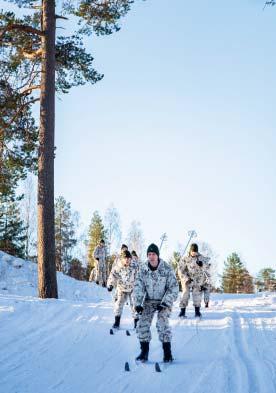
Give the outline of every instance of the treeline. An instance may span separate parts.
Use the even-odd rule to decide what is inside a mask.
[[[262,269],[255,278],[249,273],[244,264],[237,253],[232,253],[224,264],[224,270],[222,275],[222,279],[221,288],[224,293],[251,293],[263,291],[276,291],[276,281],[275,270],[269,267]]]
[[[100,240],[104,239],[107,246],[108,256],[108,271],[110,269],[122,242],[128,244],[130,250],[135,250],[141,259],[144,259],[146,246],[142,228],[140,222],[132,221],[126,235],[123,238],[119,211],[111,204],[102,217],[97,210],[92,213],[90,224],[88,228],[81,230],[80,214],[72,208],[70,203],[64,197],[60,196],[55,199],[55,260],[56,270],[80,280],[88,280],[94,266],[93,251]],[[19,197],[7,198],[2,197],[0,205],[0,250],[12,255],[37,262],[37,222],[35,188],[31,177],[27,177],[23,189],[24,194]],[[216,286],[217,274],[216,255],[209,244],[204,242],[198,242],[202,254],[210,257],[212,262],[211,273],[213,284],[212,290],[217,292],[221,291],[225,293],[252,293],[262,291],[276,291],[276,271],[270,267],[262,269],[255,278],[251,275],[237,253],[232,253],[225,263],[220,286]],[[175,251],[169,261],[177,272],[177,265],[181,256],[180,251]]]
[[[56,270],[64,273],[79,280],[88,280],[91,271],[94,266],[93,251],[101,239],[104,239],[107,246],[108,256],[108,260],[110,267],[114,261],[122,240],[122,233],[120,219],[120,215],[117,209],[112,205],[108,208],[102,218],[98,211],[93,211],[89,228],[81,230],[80,215],[77,211],[73,210],[70,202],[66,201],[65,197],[60,196],[55,199],[55,260]],[[14,256],[37,262],[37,234],[35,196],[32,182],[28,179],[25,186],[25,192],[22,197],[18,198],[3,200],[0,206],[0,250],[8,253]],[[142,257],[145,247],[144,237],[141,224],[135,220],[130,223],[128,233],[123,240]]]

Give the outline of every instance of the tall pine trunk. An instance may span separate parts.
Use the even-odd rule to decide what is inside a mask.
[[[44,298],[57,298],[58,296],[55,261],[55,241],[54,218],[54,144],[55,122],[55,33],[56,29],[55,8],[55,0],[42,0],[42,29],[45,34],[42,38],[42,66],[41,87],[40,110],[39,152],[38,165],[38,285],[39,297]]]

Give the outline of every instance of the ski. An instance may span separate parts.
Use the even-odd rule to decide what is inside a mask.
[[[160,366],[159,362],[154,362],[156,363],[149,361],[139,361],[135,360],[136,368],[135,366],[135,370],[140,365],[144,367],[147,366],[152,366],[154,363],[154,368],[155,372],[159,372],[158,373],[162,372],[162,370]],[[131,371],[130,368],[129,363],[127,362],[125,362],[125,371]],[[167,365],[167,364],[168,363],[164,364]]]
[[[121,329],[112,329],[111,327],[110,331],[110,335],[115,335],[115,331],[119,331]],[[125,330],[126,336],[131,336],[131,334],[129,330]]]

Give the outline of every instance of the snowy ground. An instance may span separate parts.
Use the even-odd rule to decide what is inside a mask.
[[[58,277],[61,300],[41,300],[36,297],[36,265],[9,257],[0,252],[0,380],[1,392],[10,393],[44,393],[48,392],[67,393],[94,393],[147,392],[224,393],[272,393],[276,392],[276,294],[264,295],[213,295],[210,309],[204,312],[204,319],[198,324],[193,318],[193,309],[189,309],[189,319],[180,321],[177,317],[178,310],[175,306],[172,318],[174,364],[166,366],[161,364],[162,373],[155,373],[154,362],[162,359],[161,345],[158,341],[155,328],[152,329],[153,339],[150,348],[150,360],[148,364],[136,366],[134,359],[138,352],[138,342],[133,330],[128,338],[123,330],[112,336],[108,333],[113,320],[111,296],[104,290],[89,283],[79,282],[59,274]],[[133,327],[128,308],[124,313],[122,328]],[[124,372],[124,362],[129,360],[131,372]]]

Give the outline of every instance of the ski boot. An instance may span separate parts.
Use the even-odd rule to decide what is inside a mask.
[[[171,351],[171,343],[169,342],[163,342],[163,349],[164,353],[163,360],[165,363],[172,362],[173,360],[172,354]]]
[[[186,316],[186,308],[184,307],[182,308],[181,309],[181,310],[178,316],[181,318],[181,317],[185,318]]]
[[[136,359],[137,361],[146,362],[148,360],[149,346],[149,342],[140,342],[141,352]]]
[[[200,307],[195,307],[195,317],[199,317],[199,319],[202,315],[200,311]]]
[[[118,329],[119,329],[120,325],[120,318],[122,317],[118,316],[115,316],[115,321],[113,325],[113,328]]]

